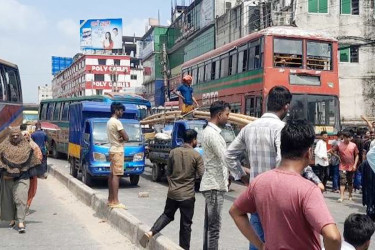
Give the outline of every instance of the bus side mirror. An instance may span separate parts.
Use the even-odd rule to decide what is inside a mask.
[[[90,134],[86,133],[84,135],[84,141],[86,144],[90,144]]]

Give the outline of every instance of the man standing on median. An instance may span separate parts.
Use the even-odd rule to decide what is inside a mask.
[[[205,169],[200,186],[200,190],[205,198],[205,211],[204,234],[204,241],[203,250],[211,249],[215,250],[219,248],[219,238],[221,226],[221,218],[224,199],[224,195],[228,190],[228,170],[225,161],[225,157],[226,143],[224,139],[221,135],[221,128],[227,123],[230,112],[230,105],[223,101],[215,101],[210,107],[210,114],[211,118],[203,132],[203,139],[202,144],[204,165]]]
[[[128,136],[124,129],[122,124],[119,120],[123,115],[125,108],[123,104],[114,101],[111,105],[111,112],[112,116],[107,123],[107,132],[108,140],[110,143],[109,157],[111,162],[110,167],[110,174],[108,180],[109,193],[108,200],[108,206],[112,208],[121,208],[126,209],[125,205],[120,203],[118,197],[118,191],[119,187],[120,179],[124,174],[124,143],[129,140]]]
[[[167,169],[167,177],[169,186],[166,204],[163,214],[159,217],[149,232],[145,233],[139,243],[146,248],[150,238],[158,233],[174,219],[175,212],[179,209],[181,214],[179,244],[184,249],[190,249],[191,230],[192,220],[194,212],[195,196],[195,190],[194,190],[196,175],[200,178],[202,177],[204,169],[203,161],[199,153],[193,149],[197,146],[197,132],[192,129],[186,129],[184,137],[184,145],[174,149],[170,152]]]
[[[323,236],[324,247],[328,250],[339,250],[341,245],[341,237],[336,225],[325,203],[324,198],[319,188],[314,184],[301,176],[302,171],[308,164],[313,155],[312,148],[315,137],[315,129],[304,120],[299,120],[288,122],[281,132],[281,162],[279,167],[261,174],[252,181],[248,189],[238,197],[231,208],[230,213],[239,229],[245,237],[259,249],[293,249],[298,250],[302,249],[321,250],[319,234]],[[247,213],[258,213],[265,233],[265,243],[258,237],[248,219]]]

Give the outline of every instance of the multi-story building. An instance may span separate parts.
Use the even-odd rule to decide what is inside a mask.
[[[139,57],[142,59],[143,71],[143,82],[145,93],[145,97],[151,102],[152,106],[160,106],[164,105],[165,98],[164,85],[164,74],[162,65],[163,57],[163,42],[162,37],[164,37],[167,31],[167,27],[159,26],[152,26],[141,39],[140,44],[140,53]]]
[[[135,88],[140,87],[131,85],[130,78],[130,56],[104,55],[82,55],[77,56],[71,66],[66,69],[55,76],[52,83],[53,98],[95,95],[101,95],[107,92],[135,92]]]
[[[38,86],[38,103],[39,103],[43,100],[49,99],[53,98],[52,93],[52,87],[53,86],[46,84],[42,86]]]
[[[339,1],[327,0],[308,0],[304,1],[282,0],[250,0],[239,4],[222,16],[216,19],[216,46],[218,47],[255,31],[271,26],[292,25],[308,30],[316,30],[337,38],[339,42],[339,61],[340,106],[341,120],[343,125],[362,123],[360,115],[375,116],[375,66],[374,62],[375,44],[375,1],[343,0]]]

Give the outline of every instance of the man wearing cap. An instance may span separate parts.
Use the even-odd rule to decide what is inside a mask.
[[[193,96],[193,88],[191,87],[192,81],[192,77],[189,75],[185,75],[183,78],[183,84],[182,84],[176,89],[173,92],[180,97],[183,101],[182,110],[182,114],[184,114],[188,113],[193,110],[194,110],[194,103],[198,108],[199,106],[199,105],[195,98]]]

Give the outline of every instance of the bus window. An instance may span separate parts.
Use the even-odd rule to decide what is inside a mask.
[[[303,56],[302,40],[285,39],[275,38],[274,41],[274,66],[277,67],[303,68]]]
[[[308,95],[307,101],[308,103],[308,120],[316,125],[331,126],[335,126],[337,122],[338,106],[338,102],[336,98],[332,96],[324,96],[312,95]]]
[[[48,103],[45,103],[41,104],[41,109],[40,120],[46,120],[46,116],[47,112]]]
[[[192,78],[192,83],[193,85],[197,83],[197,78],[198,80],[197,76],[198,78],[198,68],[197,67],[193,69],[192,72],[192,76],[193,80]]]
[[[12,102],[17,102],[21,101],[20,94],[20,87],[19,80],[16,73],[15,69],[5,67],[5,78],[8,84],[8,100]]]
[[[211,79],[211,62],[209,61],[210,62],[206,62],[205,67],[205,81],[210,81]]]
[[[58,121],[60,117],[58,116],[60,116],[61,106],[61,102],[59,102],[55,104],[54,114],[53,115],[53,119],[54,121]]]
[[[238,73],[241,73],[247,70],[248,60],[248,53],[247,44],[239,48],[238,61]]]
[[[222,78],[228,76],[229,66],[229,58],[228,54],[221,56],[221,72],[220,77]]]
[[[204,81],[204,74],[205,76],[204,68],[205,70],[204,64],[200,64],[202,65],[199,65],[198,76],[198,83],[203,83]]]
[[[234,75],[236,74],[237,66],[237,51],[235,51],[230,53],[229,62],[229,75]]]
[[[319,42],[307,42],[307,68],[309,69],[322,70],[331,70],[332,66],[332,44]]]
[[[221,60],[217,59],[215,65],[215,79],[219,79],[220,77],[220,61]]]
[[[47,110],[47,113],[46,120],[52,120],[53,118],[53,114],[55,103],[49,103]]]
[[[70,120],[69,119],[68,117],[69,109],[69,102],[65,102],[63,106],[62,111],[61,120],[66,121]]]
[[[5,101],[7,100],[3,97],[5,97],[4,88],[5,90],[4,86],[6,86],[1,73],[2,72],[2,68],[0,65],[0,101]]]

